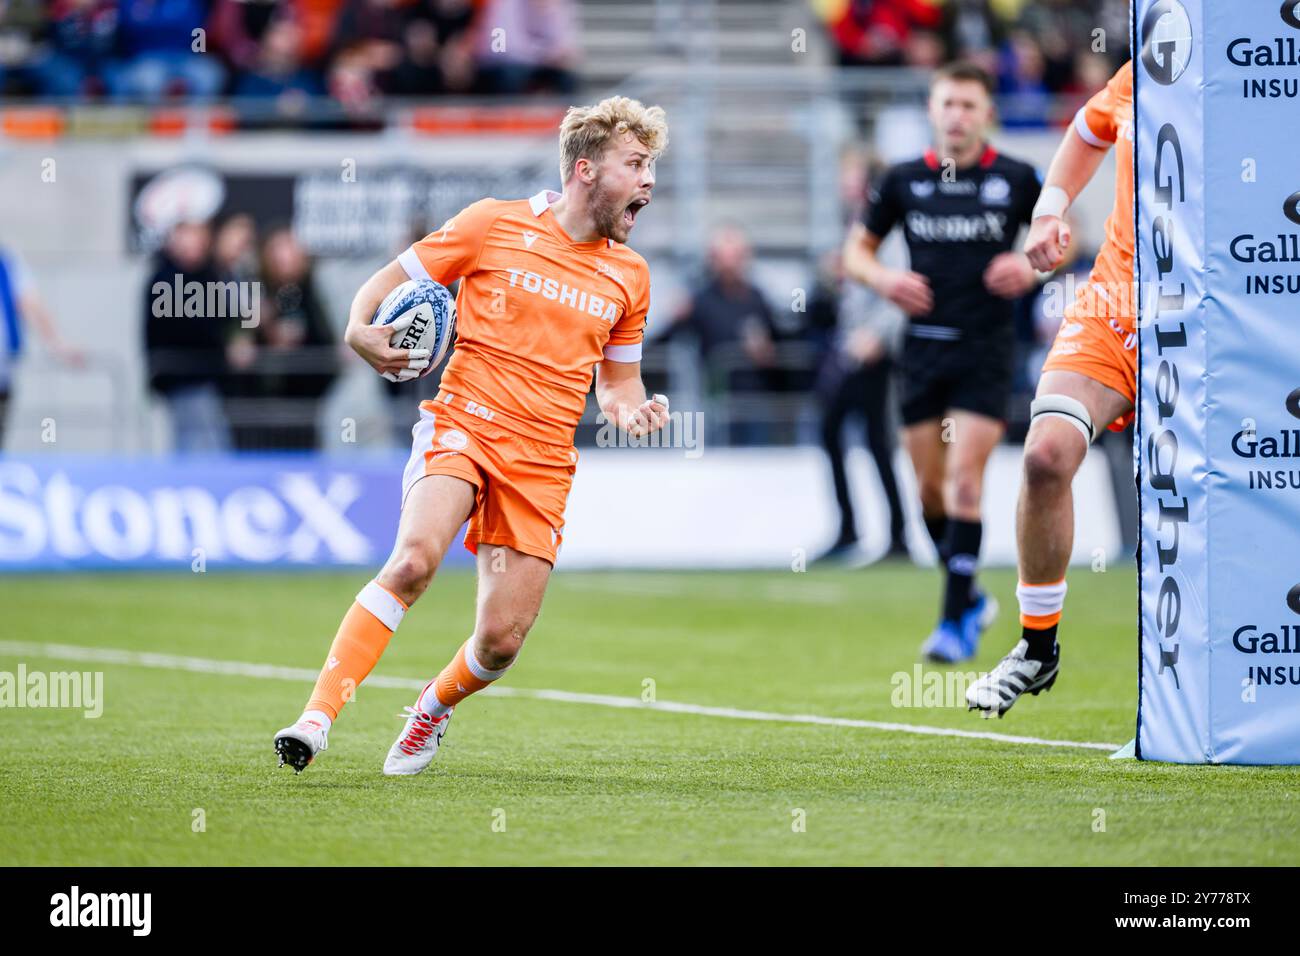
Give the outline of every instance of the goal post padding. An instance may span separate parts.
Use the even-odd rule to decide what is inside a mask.
[[[1228,4],[1214,0],[1135,0],[1132,19],[1135,93],[1135,203],[1139,373],[1135,453],[1141,520],[1139,552],[1139,694],[1135,753],[1143,759],[1190,763],[1300,764],[1300,349],[1300,168],[1296,156],[1297,79],[1300,75],[1300,5],[1267,0]]]

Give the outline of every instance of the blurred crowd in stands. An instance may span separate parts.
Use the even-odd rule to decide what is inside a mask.
[[[241,97],[329,96],[345,103],[362,103],[378,95],[574,92],[579,61],[576,0],[0,0],[0,94],[157,102],[231,95]],[[314,285],[311,262],[287,225],[260,229],[247,215],[176,227],[157,254],[149,287],[180,274],[203,281],[256,283],[263,296],[261,324],[251,329],[227,322],[175,323],[156,319],[146,296],[144,323],[152,389],[174,406],[186,406],[192,433],[174,436],[178,447],[315,447],[312,410],[339,375],[337,344]],[[844,316],[888,312],[871,293],[843,280],[834,254],[814,266],[817,281],[805,310],[770,304],[752,278],[750,241],[737,225],[717,228],[693,286],[673,310],[667,333],[651,329],[657,348],[679,343],[696,355],[706,398],[725,405],[725,433],[714,437],[737,445],[808,439],[838,443],[843,377],[864,365],[888,362],[894,335],[847,329]],[[933,67],[958,57],[982,64],[998,79],[1000,120],[1006,126],[1039,125],[1071,115],[1127,55],[1127,0],[813,0],[841,65]],[[1057,321],[1031,299],[1020,308],[1017,396],[1025,403]],[[775,408],[784,400],[789,408],[811,396],[821,407],[821,425],[799,433],[769,423],[796,418]],[[851,219],[861,213],[867,166],[849,162],[841,199]],[[257,416],[251,431],[241,426],[241,409],[269,408],[266,398],[300,405],[278,425]],[[885,449],[879,414],[870,415],[868,444]],[[186,369],[170,364],[177,349],[205,356]],[[884,390],[856,398],[882,411]]]
[[[568,92],[574,88],[578,41],[574,0],[0,0],[0,96],[67,98],[154,103],[177,99],[201,101],[223,95],[252,98],[328,96],[345,105],[363,103],[374,97]]]
[[[817,3],[841,66],[908,66],[927,70],[956,59],[976,62],[996,78],[1001,120],[1005,126],[1036,126],[1067,121],[1091,92],[1099,88],[1128,57],[1128,0],[823,0]]]
[[[346,105],[378,96],[547,92],[568,93],[576,87],[579,53],[577,0],[0,0],[0,96],[83,97],[153,102],[173,98],[329,96]],[[1056,98],[1075,96],[1103,81],[1126,56],[1128,0],[813,0],[841,65],[933,67],[957,58],[977,61],[998,78],[1005,123],[1042,123]]]
[[[155,255],[142,299],[142,325],[149,387],[171,410],[174,449],[184,452],[318,448],[317,407],[338,376],[343,355],[315,281],[313,263],[287,223],[259,229],[251,216],[240,212],[217,221],[176,222]],[[200,309],[159,308],[160,302],[195,283],[206,293]],[[230,306],[237,298],[252,305],[247,318]],[[231,291],[215,309],[208,290]]]

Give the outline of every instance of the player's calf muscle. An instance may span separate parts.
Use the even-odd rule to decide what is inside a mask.
[[[944,488],[945,512],[951,516],[971,520],[979,520],[982,491],[982,468],[978,470],[972,467],[964,467],[955,470],[947,476]]]

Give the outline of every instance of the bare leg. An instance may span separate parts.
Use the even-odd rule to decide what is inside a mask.
[[[1061,418],[1040,416],[1031,425],[1024,448],[1024,472],[1017,510],[1017,534],[1020,581],[1026,584],[1050,584],[1064,579],[1073,544],[1074,524],[1072,481],[1087,452],[1088,444],[1076,427]],[[1051,371],[1044,374],[1038,384],[1037,395],[1060,394],[1079,400],[1088,410],[1095,427],[1102,427],[1132,408],[1125,396],[1079,373],[1063,371]]]
[[[389,558],[375,580],[394,594],[409,607],[425,592],[452,540],[468,517],[475,500],[476,490],[472,484],[460,478],[443,475],[431,475],[418,481],[410,490],[402,510],[396,541]]]
[[[988,459],[1005,432],[1005,426],[1002,421],[984,415],[962,410],[953,410],[950,414],[953,420],[953,439],[947,458],[943,481],[943,496],[944,510],[949,517],[969,521],[979,521],[981,517],[982,485]]]
[[[942,549],[943,531],[945,519],[943,492],[947,446],[943,440],[943,427],[940,419],[933,419],[906,426],[903,431],[903,442],[911,460],[917,480],[923,516],[937,552]]]
[[[513,662],[539,612],[551,571],[551,563],[541,558],[520,552],[505,546],[481,544],[478,551],[478,596],[475,630],[472,645],[478,660],[488,669],[497,670],[507,667]]]

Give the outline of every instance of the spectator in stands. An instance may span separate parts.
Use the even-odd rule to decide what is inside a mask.
[[[915,28],[936,29],[940,24],[943,10],[928,0],[848,0],[840,14],[829,24],[832,36],[837,44],[840,64],[844,66],[864,66],[901,65],[911,31]]]
[[[943,38],[939,33],[929,30],[918,29],[910,32],[903,50],[904,63],[907,67],[929,71],[939,67],[947,60],[947,48]]]
[[[10,69],[45,95],[63,98],[100,95],[106,90],[106,78],[111,69],[117,46],[119,15],[117,0],[53,0],[46,9],[46,44],[37,43],[42,27],[31,16],[32,11],[23,11],[18,4],[5,4],[5,21],[16,15],[27,25],[30,61],[25,69],[16,64]]]
[[[942,29],[946,42],[946,60],[965,60],[975,62],[994,76],[997,71],[997,51],[1005,40],[1007,22],[994,11],[992,0],[950,0],[943,8],[943,22]]]
[[[1049,116],[1051,93],[1046,82],[1047,62],[1037,39],[1026,30],[1016,30],[1010,37],[1001,57],[997,78],[1000,119],[1005,127],[1032,127],[1045,125]]]
[[[476,10],[476,0],[423,0],[420,4],[424,16],[428,17],[434,25],[440,42],[444,44],[455,39],[469,37]]]
[[[220,385],[226,373],[226,341],[234,318],[206,312],[207,295],[203,295],[199,314],[186,314],[183,301],[176,301],[174,290],[193,281],[205,285],[221,279],[210,262],[211,228],[207,222],[181,222],[173,225],[155,259],[143,295],[143,324],[149,388],[167,403],[171,415],[174,449],[181,453],[224,451],[229,448],[229,431],[221,399]]]
[[[843,433],[845,422],[856,417],[863,427],[866,447],[873,458],[887,502],[889,529],[888,558],[909,558],[905,535],[905,515],[894,470],[894,425],[890,403],[890,381],[894,355],[903,330],[902,314],[885,306],[875,295],[856,283],[845,285],[839,250],[827,252],[820,265],[818,280],[809,304],[810,323],[830,330],[819,364],[816,393],[821,411],[821,442],[829,461],[841,524],[835,541],[818,561],[857,561],[861,559],[856,516],[846,471]]]
[[[474,79],[470,28],[474,10],[469,0],[442,0],[415,4],[407,16],[401,32],[401,55],[395,66],[379,74],[377,84],[384,93],[392,95],[427,96],[447,92],[471,92]]]
[[[252,216],[246,213],[236,213],[226,218],[217,225],[213,247],[213,257],[215,269],[225,277],[237,281],[255,281],[259,272],[257,226]]]
[[[85,352],[63,340],[51,313],[38,294],[25,264],[15,251],[0,246],[0,449],[3,445],[8,400],[12,389],[14,366],[22,353],[28,327],[35,329],[49,353],[62,363],[76,368],[85,364]]]
[[[256,446],[259,436],[255,429],[250,438],[240,413],[241,403],[258,396],[258,382],[254,369],[258,357],[256,325],[246,329],[242,323],[239,327],[231,329],[226,349],[227,372],[221,386],[226,414],[230,427],[233,447],[239,449]],[[238,213],[228,217],[217,226],[213,243],[213,267],[222,280],[251,284],[247,288],[257,288],[257,324],[262,321],[262,310],[259,248],[256,222],[248,214]]]
[[[735,415],[736,400],[752,394],[773,391],[779,384],[775,375],[776,365],[775,330],[771,308],[758,288],[749,279],[751,249],[747,236],[738,226],[728,225],[716,230],[709,243],[707,276],[675,318],[675,326],[665,335],[690,334],[698,344],[708,378],[708,390],[713,396],[725,398],[733,409],[729,440],[736,444],[761,443],[767,429],[760,423],[746,421],[744,415]]]
[[[228,68],[236,77],[234,85],[238,84],[238,75],[256,68],[259,60],[262,39],[268,26],[282,6],[277,0],[216,0],[208,25],[211,46],[220,53]]]
[[[263,426],[259,446],[265,448],[306,450],[318,448],[317,420],[318,405],[338,374],[337,340],[316,290],[312,262],[288,225],[271,228],[265,237],[261,250],[262,307],[256,335],[258,381],[256,394],[264,402],[281,403],[286,414]]]
[[[300,30],[298,56],[304,66],[314,69],[322,65],[333,41],[337,20],[345,0],[216,0],[208,27],[213,46],[218,49],[232,70],[242,72],[257,69],[263,37],[274,19],[288,17],[294,19]]]
[[[863,0],[842,0],[820,5],[842,66],[907,66],[928,69],[955,59],[973,61],[999,78],[999,92],[1005,96],[1004,119],[1010,125],[1031,126],[1069,118],[1073,110],[1050,115],[1051,95],[1077,93],[1095,83],[1081,50],[1106,58],[1106,79],[1127,55],[1126,28],[1129,0]]]
[[[303,31],[296,18],[289,14],[273,18],[267,25],[258,45],[255,59],[249,69],[237,78],[232,92],[235,96],[275,98],[286,104],[301,97],[324,95],[324,85],[318,73],[306,67],[303,61]]]
[[[578,39],[577,18],[572,0],[487,0],[478,21],[477,64],[483,90],[490,93],[517,94],[536,92],[573,93],[577,87]]]
[[[376,75],[396,69],[402,61],[404,28],[407,22],[407,11],[395,0],[348,0],[337,20],[328,77],[329,92],[332,97],[349,107],[365,106],[379,91]]]
[[[208,51],[205,34],[200,43],[195,31],[203,27],[209,9],[206,0],[122,0],[118,7],[117,41],[121,58],[108,73],[110,91],[115,97],[157,102],[175,94],[194,100],[210,99],[221,93],[225,85],[225,69],[215,51]]]
[[[34,66],[40,54],[42,35],[46,22],[45,5],[38,0],[0,0],[0,96],[32,96],[42,91]]]

